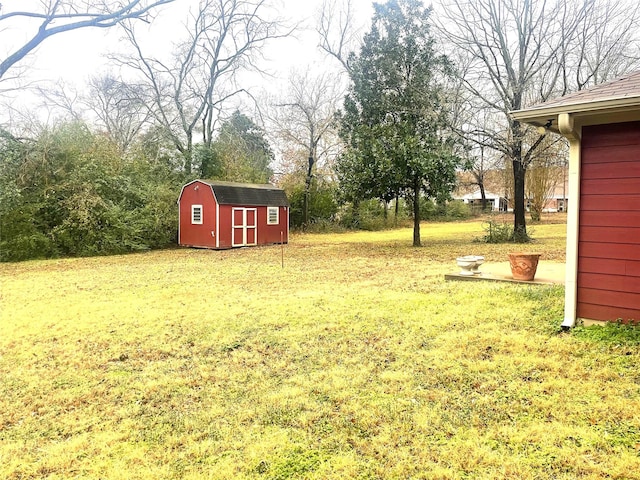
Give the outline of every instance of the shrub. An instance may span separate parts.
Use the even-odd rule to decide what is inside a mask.
[[[346,228],[336,221],[323,219],[314,220],[309,223],[304,231],[311,233],[339,233],[344,232]]]
[[[29,235],[20,234],[6,241],[0,241],[0,261],[4,262],[17,261],[22,261],[32,259],[52,258],[57,256],[57,251],[54,242],[41,232],[36,232]]]
[[[399,211],[401,218],[395,219],[395,211],[385,211],[385,206],[380,200],[374,199],[370,199],[359,203],[356,209],[351,203],[345,206],[339,215],[339,224],[344,228],[365,230],[370,231],[379,231],[396,225],[398,220],[403,220],[405,217],[401,209]]]
[[[459,220],[473,217],[470,206],[461,201],[457,200],[441,203],[436,203],[431,199],[424,197],[420,199],[420,219],[425,221],[440,220],[446,221],[449,220]],[[406,213],[409,217],[413,217],[413,206],[411,202],[405,202],[405,209]]]
[[[483,226],[486,233],[479,241],[492,244],[511,242],[513,237],[513,226],[509,223],[503,222],[499,222],[493,219],[489,219]]]
[[[448,219],[452,219],[457,220],[470,218],[472,215],[472,211],[469,206],[469,205],[459,200],[454,200],[447,203],[445,207],[445,217]]]
[[[32,144],[0,142],[0,155],[6,159],[0,168],[0,261],[14,261],[61,256],[83,256],[111,254],[165,247],[175,242],[177,226],[176,200],[182,180],[165,167],[141,155],[124,156],[108,139],[92,134],[83,124],[67,124],[50,131],[43,131]]]
[[[333,221],[338,210],[333,187],[315,182],[311,187],[309,199],[309,225],[320,222]],[[287,192],[288,199],[290,204],[290,216],[291,226],[295,228],[302,227],[304,215],[304,186],[300,185]]]

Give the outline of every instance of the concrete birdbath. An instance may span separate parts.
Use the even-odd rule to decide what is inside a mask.
[[[458,257],[456,260],[457,264],[461,269],[458,275],[465,276],[470,276],[482,274],[479,270],[480,265],[484,263],[484,256],[467,255],[467,256]]]

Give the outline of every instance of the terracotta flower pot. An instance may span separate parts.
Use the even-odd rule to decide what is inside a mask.
[[[513,279],[517,280],[532,281],[535,276],[539,259],[542,254],[536,253],[522,252],[508,253]]]

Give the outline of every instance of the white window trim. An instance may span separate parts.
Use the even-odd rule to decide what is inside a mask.
[[[191,224],[196,224],[200,225],[203,224],[203,206],[201,205],[196,204],[191,206]],[[200,217],[199,221],[195,221],[195,213],[198,208],[200,213]]]
[[[279,207],[267,207],[267,225],[278,225],[279,223]],[[270,212],[272,211],[275,210],[276,214],[275,218],[275,222],[270,220],[271,217]]]

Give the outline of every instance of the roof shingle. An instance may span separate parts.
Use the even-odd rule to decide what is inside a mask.
[[[527,110],[532,109],[553,107],[567,105],[571,105],[626,98],[640,96],[640,71],[636,71],[625,75],[614,80],[600,84],[590,88],[576,92],[542,103],[532,106]]]
[[[289,206],[288,200],[284,191],[270,184],[251,184],[215,181],[199,180],[210,185],[219,204],[236,205],[261,206]]]

